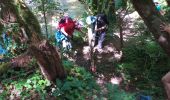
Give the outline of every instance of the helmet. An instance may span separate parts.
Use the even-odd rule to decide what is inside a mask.
[[[154,3],[158,3],[158,0],[153,0]]]
[[[80,21],[76,21],[75,25],[76,23],[76,27],[80,28],[84,27],[84,25],[83,21],[79,20]]]
[[[88,16],[86,19],[86,23],[89,25],[95,22],[96,21],[96,17],[94,16]]]

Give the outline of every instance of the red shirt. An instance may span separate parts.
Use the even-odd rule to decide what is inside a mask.
[[[68,35],[72,36],[75,29],[79,30],[80,29],[76,28],[76,24],[75,23],[77,22],[67,19],[66,18],[66,22],[61,24],[59,24],[59,28],[64,28],[64,30]]]

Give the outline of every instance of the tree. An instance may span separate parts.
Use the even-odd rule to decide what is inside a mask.
[[[170,5],[170,0],[166,0],[166,1],[168,5],[169,7]]]
[[[48,18],[51,12],[51,11],[60,9],[59,4],[59,3],[54,0],[30,0],[31,2],[32,3],[27,3],[31,6],[29,7],[34,7],[36,8],[32,9],[33,13],[38,14],[36,13],[41,13],[43,16],[44,24],[45,26],[44,27],[46,36],[48,39],[49,35],[48,22]]]
[[[133,4],[134,7],[139,14],[142,18],[150,31],[153,35],[155,39],[160,45],[169,56],[170,56],[170,36],[169,34],[165,32],[161,32],[160,27],[159,29],[160,25],[161,24],[165,22],[161,19],[161,16],[158,11],[157,11],[155,6],[152,0],[131,0]]]
[[[46,15],[45,4],[46,1],[42,0],[42,8],[44,19],[45,24],[46,34],[46,35],[48,39],[48,34],[47,21]]]
[[[61,61],[59,54],[54,46],[51,45],[48,41],[43,39],[38,21],[31,11],[29,9],[22,0],[0,0],[1,12],[2,17],[0,18],[4,21],[9,23],[11,22],[11,18],[13,19],[12,21],[18,23],[20,27],[23,27],[25,31],[28,36],[28,42],[27,42],[29,46],[27,52],[28,55],[34,57],[35,57],[43,75],[49,80],[53,82],[55,82],[56,78],[61,78],[59,79],[65,78],[66,74]],[[1,26],[3,26],[3,23],[1,23]],[[8,14],[7,12],[8,10]]]
[[[122,49],[123,45],[123,24],[125,24],[124,19],[127,14],[126,14],[128,9],[127,6],[127,1],[123,0],[115,0],[115,10],[117,10],[117,22],[119,27],[120,37],[120,46]]]

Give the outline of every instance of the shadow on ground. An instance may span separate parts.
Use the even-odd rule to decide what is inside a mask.
[[[115,36],[111,37],[109,35],[109,39],[107,36],[106,39],[103,46],[104,46],[102,52],[96,52],[95,55],[96,69],[95,76],[96,74],[97,81],[102,81],[99,79],[102,79],[103,83],[110,82],[114,81],[112,80],[114,79],[115,81],[115,77],[119,77],[117,78],[121,79],[121,76],[117,74],[116,75],[115,64],[120,61],[122,56],[122,52],[120,50],[120,42],[119,38]],[[88,71],[91,65],[91,57],[90,48],[86,42],[82,43],[81,43],[74,41],[73,44],[74,44],[74,48],[73,52],[74,52],[73,56],[71,57],[73,62],[79,66],[85,67]]]

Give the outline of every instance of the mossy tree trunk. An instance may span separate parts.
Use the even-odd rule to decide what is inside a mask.
[[[139,14],[142,18],[150,31],[153,35],[155,39],[160,45],[169,56],[170,56],[170,34],[169,34],[165,32],[161,32],[160,28],[159,28],[162,22],[163,24],[164,22],[165,21],[161,20],[161,16],[157,10],[155,8],[154,4],[152,0],[131,0],[134,6],[134,7]]]
[[[57,51],[49,42],[43,39],[40,28],[39,23],[35,16],[33,14],[25,4],[22,0],[0,0],[0,6],[2,10],[1,11],[2,15],[4,15],[0,18],[5,21],[10,23],[10,20],[8,20],[12,17],[14,20],[15,18],[14,22],[18,23],[20,27],[24,27],[26,33],[28,37],[28,42],[27,42],[29,45],[28,51],[30,55],[36,59],[41,70],[43,75],[49,80],[54,82],[57,79],[55,78],[59,78],[61,79],[65,77],[65,71],[62,64],[61,60]],[[11,17],[7,17],[10,15],[11,15]],[[5,12],[8,11],[8,13]],[[2,23],[1,24],[2,26]]]

